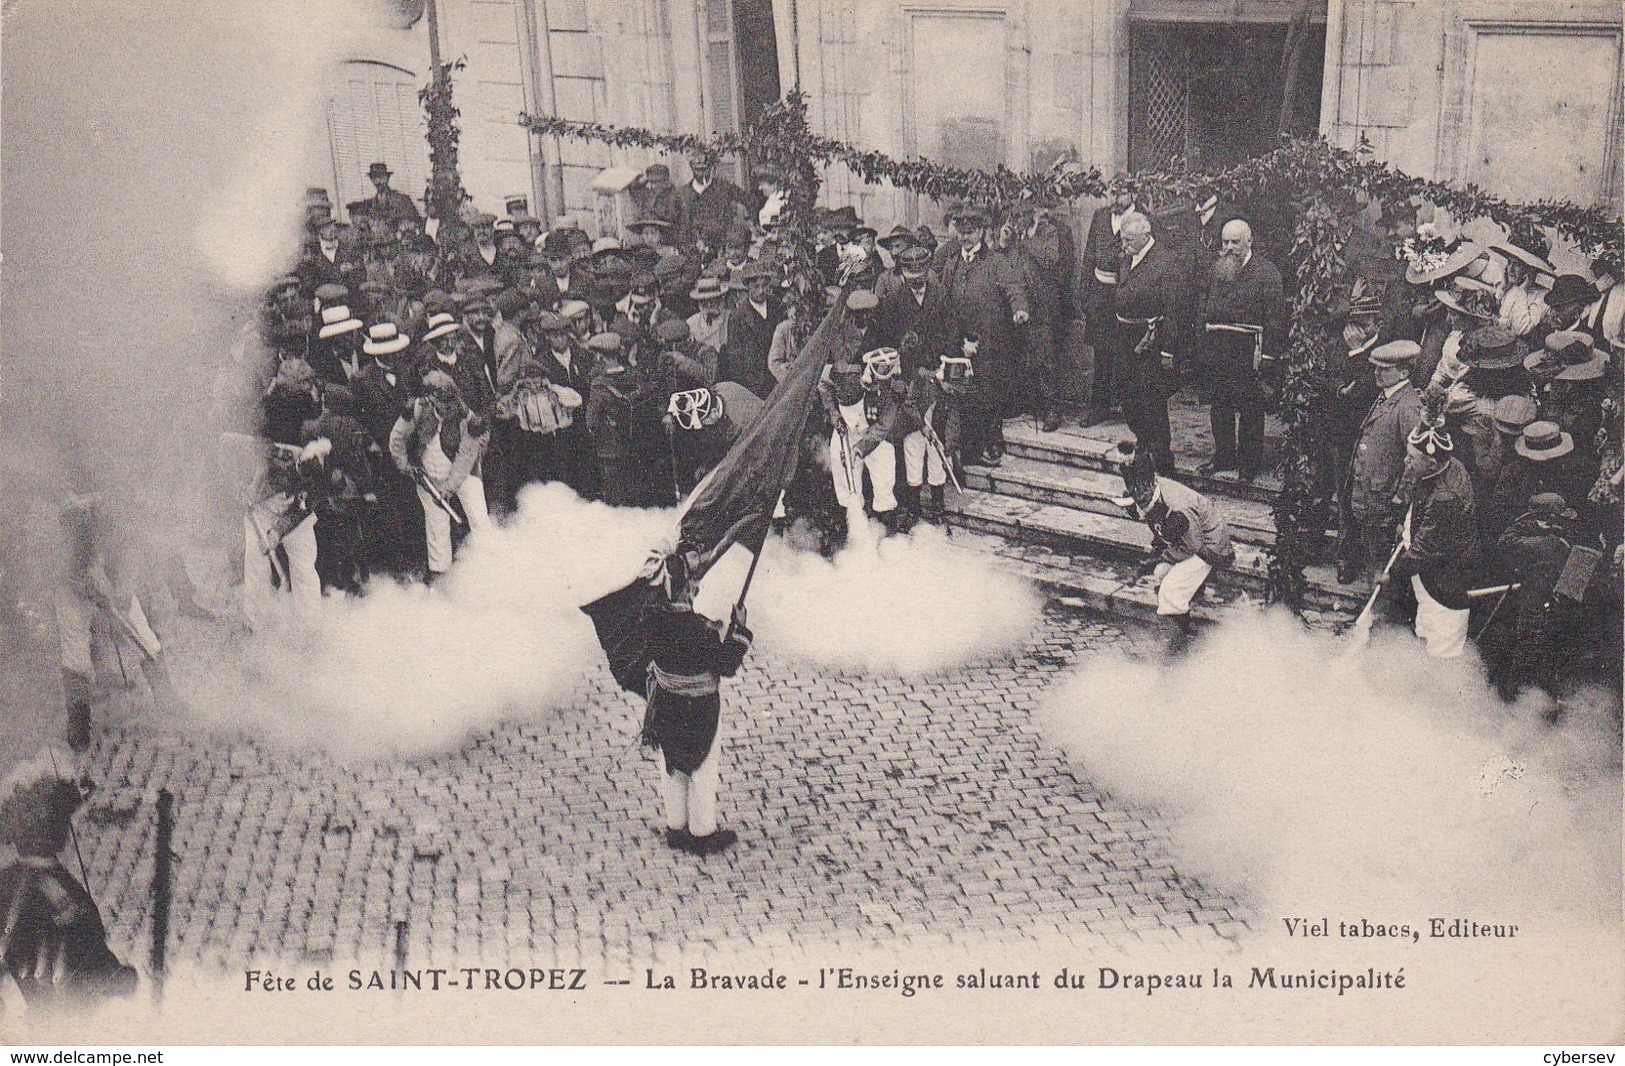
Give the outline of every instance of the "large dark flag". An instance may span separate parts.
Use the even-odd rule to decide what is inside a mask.
[[[759,557],[781,492],[796,472],[802,440],[817,399],[817,388],[823,369],[835,352],[844,317],[844,300],[837,300],[768,398],[761,412],[743,431],[726,455],[683,502],[678,527],[678,549],[698,555],[700,562],[690,575],[696,580],[736,542]],[[645,692],[649,657],[643,614],[664,592],[641,578],[581,608],[591,618],[616,680],[626,690],[640,695]]]

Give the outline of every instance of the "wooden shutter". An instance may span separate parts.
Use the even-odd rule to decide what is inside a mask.
[[[394,171],[392,186],[417,200],[423,194],[428,174],[426,125],[418,99],[417,77],[407,71],[380,63],[354,62],[346,64],[341,85],[328,104],[327,115],[338,207],[374,193],[366,172],[371,163],[382,160]]]

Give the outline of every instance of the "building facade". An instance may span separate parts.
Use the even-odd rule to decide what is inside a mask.
[[[732,130],[792,85],[807,92],[816,130],[900,157],[918,155],[965,166],[1045,167],[1064,155],[1115,171],[1185,162],[1214,169],[1270,149],[1280,135],[1323,135],[1346,147],[1368,138],[1380,158],[1421,177],[1473,182],[1512,199],[1560,198],[1618,206],[1621,196],[1621,5],[1607,0],[438,0],[435,12],[443,57],[466,61],[455,88],[463,125],[461,162],[466,186],[482,207],[496,208],[509,193],[525,192],[535,214],[592,217],[591,179],[610,164],[643,165],[653,159],[596,145],[531,139],[515,122],[521,111],[676,132]],[[329,172],[313,176],[343,203],[368,193],[365,166],[380,157],[396,168],[396,186],[419,195],[428,167],[417,91],[428,77],[428,23],[423,0],[393,0],[392,20],[355,41],[329,105]],[[937,207],[887,187],[870,187],[839,169],[828,176],[826,195],[878,223],[936,221]]]

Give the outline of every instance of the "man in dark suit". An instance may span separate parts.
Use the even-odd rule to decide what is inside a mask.
[[[1422,399],[1409,376],[1421,348],[1413,341],[1399,340],[1383,344],[1371,351],[1367,359],[1373,366],[1377,386],[1382,390],[1364,419],[1352,461],[1349,482],[1349,516],[1357,527],[1344,533],[1349,540],[1357,539],[1363,554],[1367,576],[1375,580],[1390,556],[1403,515],[1401,496],[1409,436],[1417,427],[1422,415]]]
[[[990,218],[981,207],[960,208],[954,219],[959,245],[942,266],[942,286],[948,306],[954,310],[961,336],[978,338],[977,357],[970,391],[966,395],[963,448],[968,459],[996,465],[1003,457],[1003,417],[1013,410],[1012,400],[1019,377],[1021,337],[1017,327],[1026,326],[1030,317],[1029,299],[1018,274],[1003,254],[992,248],[988,240]]]
[[[1082,257],[1079,290],[1081,311],[1086,318],[1087,338],[1094,351],[1094,370],[1088,405],[1081,421],[1086,426],[1108,421],[1114,408],[1120,407],[1121,401],[1117,380],[1117,370],[1111,360],[1120,345],[1113,301],[1122,251],[1119,233],[1123,217],[1135,210],[1134,197],[1129,193],[1120,191],[1111,202],[1097,209],[1092,216]]]
[[[1038,421],[1047,433],[1060,427],[1058,400],[1060,385],[1059,349],[1072,260],[1071,233],[1048,219],[1048,205],[1030,203],[1019,206],[1001,234],[1001,247],[1019,276],[1027,296],[1032,319],[1025,329],[1018,401],[1023,412]]]
[[[401,220],[417,221],[421,218],[416,205],[409,195],[390,187],[392,172],[385,163],[380,161],[372,163],[367,174],[375,189],[375,195],[358,202],[354,205],[354,210],[365,215],[379,228],[394,230]]]
[[[368,357],[351,382],[358,416],[368,435],[368,466],[377,479],[379,506],[364,513],[373,527],[365,536],[367,570],[372,573],[406,574],[425,553],[423,513],[411,481],[386,460],[390,433],[398,417],[407,409],[411,399],[412,375],[399,365],[412,340],[391,321],[371,325],[362,351]]]
[[[715,173],[715,159],[709,154],[690,156],[691,181],[677,190],[678,216],[677,244],[684,249],[700,244],[710,256],[721,251],[730,224],[745,217],[750,200],[743,190]]]
[[[897,262],[902,278],[902,283],[880,300],[875,315],[874,333],[877,346],[897,348],[902,360],[904,378],[910,378],[920,368],[935,369],[942,354],[958,354],[959,340],[954,336],[952,316],[945,303],[941,285],[928,271],[931,253],[923,247],[912,246],[898,253]]]
[[[747,269],[744,276],[747,291],[730,310],[727,340],[721,353],[718,379],[737,381],[764,400],[774,388],[775,380],[768,367],[768,358],[775,329],[786,315],[774,291],[777,285],[777,274],[772,267],[758,263]]]
[[[1171,477],[1175,469],[1171,445],[1166,380],[1184,346],[1186,299],[1184,264],[1177,252],[1155,241],[1149,218],[1133,211],[1120,220],[1120,235],[1123,250],[1113,297],[1116,328],[1109,343],[1109,357],[1117,369],[1125,420],[1141,446],[1153,455],[1158,473]]]
[[[365,273],[361,253],[355,242],[346,239],[347,228],[331,216],[320,221],[316,229],[316,241],[307,247],[296,270],[305,294],[313,294],[321,285],[336,284],[348,286],[357,286]]]
[[[1211,402],[1210,419],[1215,441],[1215,455],[1201,470],[1210,475],[1222,470],[1238,470],[1242,480],[1252,481],[1263,467],[1265,396],[1260,378],[1265,360],[1278,357],[1285,350],[1287,315],[1281,274],[1274,264],[1253,250],[1251,227],[1242,219],[1233,219],[1223,223],[1222,248],[1216,262],[1210,268],[1206,294],[1201,306],[1202,335],[1195,340],[1202,354],[1197,386]]]

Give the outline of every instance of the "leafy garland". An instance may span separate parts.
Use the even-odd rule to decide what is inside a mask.
[[[1188,206],[1214,196],[1233,202],[1268,200],[1295,204],[1294,257],[1299,261],[1289,348],[1284,358],[1281,409],[1286,425],[1281,490],[1273,507],[1277,536],[1270,555],[1269,598],[1299,607],[1305,590],[1304,567],[1313,560],[1328,501],[1316,494],[1311,457],[1317,455],[1325,427],[1315,413],[1322,408],[1325,384],[1340,353],[1339,310],[1347,279],[1345,254],[1361,199],[1392,205],[1432,202],[1462,221],[1486,216],[1526,241],[1536,241],[1541,230],[1552,229],[1587,254],[1623,259],[1621,218],[1603,209],[1550,200],[1519,205],[1470,185],[1460,186],[1413,177],[1375,159],[1364,138],[1354,151],[1338,148],[1321,139],[1288,141],[1276,150],[1213,175],[1167,170],[1106,177],[1095,167],[1063,160],[1041,173],[1018,173],[1001,165],[990,172],[945,166],[920,158],[900,160],[812,133],[804,94],[790,92],[741,134],[665,134],[640,128],[522,115],[519,123],[536,135],[601,143],[614,148],[693,155],[736,155],[773,167],[785,176],[788,200],[781,218],[781,264],[790,280],[802,332],[809,329],[823,303],[812,277],[816,206],[822,168],[838,162],[869,184],[886,184],[936,200],[974,200],[996,208],[1043,196],[1067,200],[1129,193],[1149,208]]]
[[[458,163],[459,122],[460,111],[453,102],[452,74],[463,69],[464,61],[460,59],[442,65],[438,75],[419,91],[419,101],[426,114],[431,175],[426,199],[432,213],[444,224],[458,220],[464,204],[471,200],[462,183]]]

